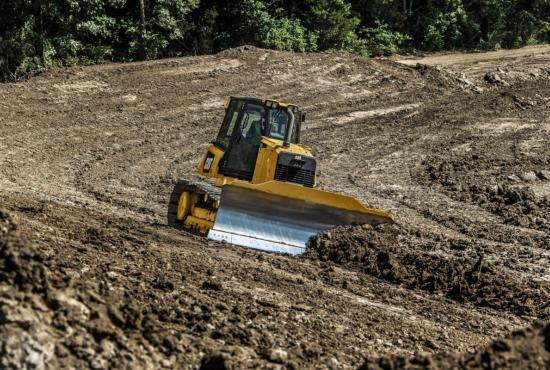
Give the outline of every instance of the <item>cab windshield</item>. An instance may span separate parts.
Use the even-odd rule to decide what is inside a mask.
[[[265,136],[275,139],[282,140],[284,139],[288,124],[290,119],[288,114],[285,110],[277,109],[266,109],[266,119]],[[291,140],[294,143],[294,131]]]
[[[267,107],[259,102],[249,102],[241,100],[234,100],[229,106],[223,123],[215,142],[219,147],[225,150],[229,147],[232,140],[237,140],[237,134],[251,142],[257,142],[259,146],[260,136],[265,136],[273,139],[284,140],[287,128],[290,122],[290,117],[286,109]],[[290,138],[290,142],[297,143],[299,139],[299,120],[301,117],[300,112],[296,113],[297,122],[294,126],[292,134]]]

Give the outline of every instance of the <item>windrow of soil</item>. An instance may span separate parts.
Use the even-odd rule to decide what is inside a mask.
[[[360,368],[360,370],[393,370],[406,369],[410,370],[421,369],[527,369],[550,369],[550,323],[538,322],[531,327],[513,332],[505,338],[495,340],[488,346],[471,354],[455,354],[419,355],[408,357],[401,356],[372,359],[367,360]]]
[[[461,246],[461,250],[451,254],[438,253],[437,248],[416,239],[412,233],[398,225],[354,226],[342,226],[315,236],[309,241],[307,253],[309,257],[337,264],[409,289],[416,289],[436,294],[441,294],[450,299],[460,302],[469,302],[477,306],[503,310],[519,315],[535,316],[541,318],[550,317],[550,285],[546,282],[520,278],[506,269],[497,261],[487,260],[482,252],[472,244]]]
[[[482,153],[476,153],[456,158],[432,157],[425,160],[424,164],[430,181],[441,184],[452,197],[460,201],[470,202],[481,206],[501,217],[506,224],[550,232],[550,199],[546,196],[538,196],[530,186],[537,183],[545,184],[550,181],[550,158],[537,158],[530,167],[527,161],[515,160],[511,163],[503,158],[494,158],[490,155]]]

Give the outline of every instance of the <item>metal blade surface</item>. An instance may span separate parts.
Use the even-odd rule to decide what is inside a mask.
[[[208,238],[233,244],[260,250],[297,255],[305,252],[306,245],[309,239],[320,232],[334,227],[338,225],[357,224],[378,224],[388,222],[386,218],[362,212],[349,211],[341,208],[279,196],[270,193],[233,186],[223,186],[221,202],[213,229],[208,233]],[[312,193],[320,190],[311,189]]]

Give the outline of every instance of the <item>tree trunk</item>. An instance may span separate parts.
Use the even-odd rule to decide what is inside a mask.
[[[42,4],[40,4],[39,7],[38,24],[39,22],[38,29],[38,51],[40,59],[42,66],[45,66],[46,61],[45,58],[45,40],[43,18],[44,8]]]
[[[140,20],[141,25],[140,40],[141,47],[140,54],[140,58],[142,59],[146,59],[145,41],[146,35],[145,11],[145,9],[144,0],[139,0]]]
[[[140,14],[141,28],[142,34],[144,37],[145,31],[145,11],[144,0],[139,0]]]

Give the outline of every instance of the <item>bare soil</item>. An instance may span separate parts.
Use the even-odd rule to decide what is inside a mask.
[[[513,332],[505,338],[496,340],[487,347],[470,354],[456,355],[457,354],[419,355],[407,358],[401,357],[384,357],[377,359],[369,359],[359,368],[363,370],[388,370],[407,369],[411,370],[418,369],[491,369],[550,369],[550,324],[537,323],[531,327]]]
[[[485,260],[485,255],[491,255],[490,251],[479,248],[474,244],[462,243],[457,246],[450,244],[423,240],[412,233],[392,225],[380,225],[375,227],[365,225],[358,227],[340,227],[312,238],[309,245],[308,254],[323,261],[332,261],[338,264],[395,284],[400,284],[408,289],[419,289],[433,294],[438,293],[461,303],[470,302],[477,306],[493,308],[508,311],[517,315],[528,315],[543,318],[550,316],[550,282],[516,279],[506,271],[506,266],[498,259]],[[439,253],[447,248],[447,254]]]
[[[550,271],[550,46],[544,46],[491,54],[456,54],[411,60],[365,59],[346,54],[291,54],[244,47],[211,56],[50,70],[23,83],[0,85],[0,367],[73,368],[352,368],[396,361],[406,365],[420,356],[438,364],[490,357],[500,348],[495,339],[549,317]],[[166,204],[176,179],[193,176],[199,157],[218,130],[225,95],[268,96],[302,105],[308,113],[302,139],[316,150],[319,164],[318,187],[355,196],[369,206],[387,209],[396,215],[398,225],[384,228],[343,227],[314,238],[306,255],[298,257],[271,254],[215,243],[166,226]],[[517,343],[539,343],[518,353],[539,353],[544,362],[543,324],[537,324]],[[545,363],[532,362],[530,368],[544,368]],[[480,363],[459,362],[464,369]]]

